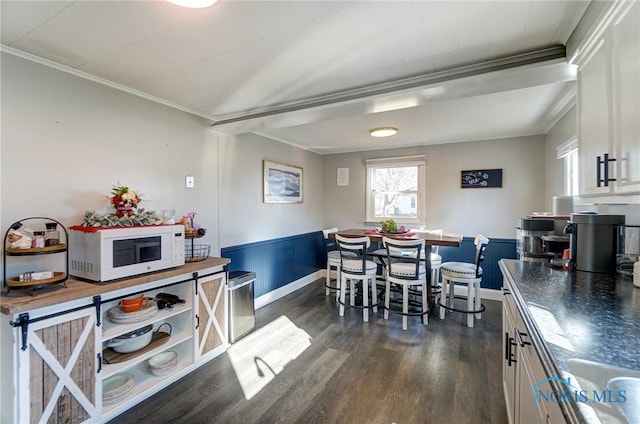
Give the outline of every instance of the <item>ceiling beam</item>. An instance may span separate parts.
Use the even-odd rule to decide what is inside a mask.
[[[216,120],[210,127],[225,133],[236,134],[305,124],[322,120],[348,116],[376,113],[423,105],[434,102],[471,97],[576,79],[575,67],[567,64],[563,45],[494,60],[354,89],[248,111],[236,115],[223,117]]]

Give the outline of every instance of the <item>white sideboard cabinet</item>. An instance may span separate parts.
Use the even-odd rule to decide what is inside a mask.
[[[69,423],[106,422],[224,352],[228,348],[227,289],[227,259],[211,258],[204,262],[185,265],[181,268],[104,285],[97,285],[75,280],[67,280],[68,287],[35,296],[12,298],[3,295],[1,320],[2,330],[2,414],[0,422],[32,423],[63,422]],[[171,307],[159,309],[155,315],[138,322],[114,323],[109,318],[109,310],[118,307],[121,298],[143,294],[152,298],[159,293],[174,295],[184,301]],[[150,325],[157,334],[147,347],[132,354],[119,354],[109,349],[109,342],[119,336]],[[117,402],[103,403],[103,382],[111,377],[123,374],[132,375],[135,385],[128,395]],[[148,358],[165,351],[177,352],[178,362],[168,375],[156,376],[149,372]]]

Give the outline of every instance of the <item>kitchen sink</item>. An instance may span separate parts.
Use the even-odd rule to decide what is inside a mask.
[[[633,423],[640,423],[640,371],[616,367],[596,362],[575,358],[567,359],[567,364],[571,372],[564,375],[571,378],[573,385],[584,395],[580,398],[585,402],[578,402],[578,407],[586,417],[594,417],[594,413],[598,420],[604,424]]]

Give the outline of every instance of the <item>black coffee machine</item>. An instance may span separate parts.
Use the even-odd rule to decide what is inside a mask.
[[[579,271],[598,272],[607,272],[612,273],[616,271],[616,256],[624,240],[623,235],[625,220],[625,215],[600,215],[596,213],[584,213],[572,213],[569,223],[565,228],[565,233],[570,234],[570,260],[574,268]]]

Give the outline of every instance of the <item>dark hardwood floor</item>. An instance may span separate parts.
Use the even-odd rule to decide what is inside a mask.
[[[507,423],[501,380],[501,303],[485,300],[486,311],[473,328],[467,328],[464,314],[450,313],[442,320],[432,313],[428,326],[423,326],[418,317],[409,317],[409,331],[401,330],[401,316],[391,314],[388,321],[383,320],[381,308],[364,324],[360,309],[347,309],[344,317],[339,317],[335,296],[324,296],[324,278],[257,311],[258,328],[254,332],[233,344],[227,352],[113,420],[112,423],[319,423],[381,423],[390,424],[457,423]]]

